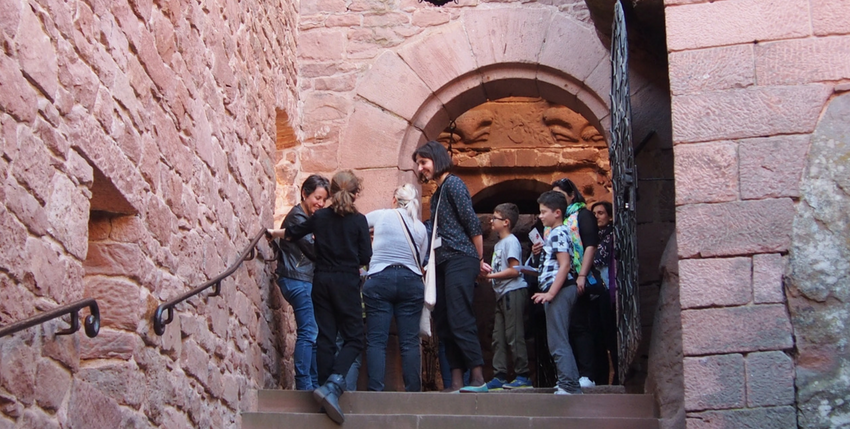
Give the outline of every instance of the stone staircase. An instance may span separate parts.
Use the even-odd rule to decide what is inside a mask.
[[[621,387],[599,387],[585,390],[585,395],[555,396],[550,389],[539,389],[481,394],[457,393],[354,392],[343,394],[340,404],[346,415],[346,422],[340,427],[321,413],[310,392],[282,390],[263,390],[258,393],[258,412],[242,413],[242,428],[510,428],[660,428],[653,396],[641,394],[625,394]]]

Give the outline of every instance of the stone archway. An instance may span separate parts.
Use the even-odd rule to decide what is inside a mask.
[[[463,10],[460,20],[423,35],[396,50],[383,52],[359,81],[348,127],[341,136],[340,157],[348,167],[357,169],[368,185],[360,199],[362,211],[384,206],[393,188],[402,182],[415,182],[410,155],[416,147],[429,140],[437,138],[450,121],[466,111],[487,101],[511,97],[535,97],[570,108],[586,118],[606,136],[609,126],[607,97],[610,87],[610,64],[607,51],[592,27],[548,9],[495,8],[486,10]],[[541,29],[530,33],[529,28]]]

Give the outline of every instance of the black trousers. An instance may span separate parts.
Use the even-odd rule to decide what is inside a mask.
[[[600,282],[594,285],[587,285],[584,292],[575,303],[571,317],[569,331],[570,343],[574,353],[580,376],[588,378],[599,384],[607,384],[608,378],[608,363],[605,339],[606,324],[603,324],[603,318],[601,314],[601,306],[609,306],[608,292]],[[598,296],[593,300],[589,299],[592,294]]]
[[[364,347],[364,337],[363,312],[360,291],[360,279],[358,273],[336,272],[318,272],[314,273],[312,296],[315,316],[318,328],[316,361],[319,384],[324,384],[329,376],[333,374],[346,375],[349,369]],[[338,333],[343,338],[343,344],[337,355],[336,341]]]
[[[436,324],[437,335],[445,344],[446,357],[451,369],[470,369],[477,366],[483,366],[484,362],[477,332],[477,326],[473,308],[473,301],[475,281],[480,270],[479,260],[473,257],[463,256],[457,256],[437,265],[437,300],[433,314]]]

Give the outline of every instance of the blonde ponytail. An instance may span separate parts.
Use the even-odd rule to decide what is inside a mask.
[[[395,191],[394,196],[400,208],[404,208],[412,219],[416,221],[419,221],[420,205],[417,196],[417,191],[414,185],[409,183],[398,187]]]
[[[335,174],[332,179],[330,189],[332,201],[330,206],[337,215],[343,216],[358,212],[354,204],[357,195],[361,190],[361,180],[350,170],[343,170]]]

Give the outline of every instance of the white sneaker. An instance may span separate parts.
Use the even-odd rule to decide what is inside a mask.
[[[557,387],[557,388],[554,394],[557,395],[570,395],[572,394],[568,392],[560,387]]]
[[[579,379],[579,383],[582,388],[594,387],[596,386],[595,382],[594,382],[587,377],[582,377]]]

